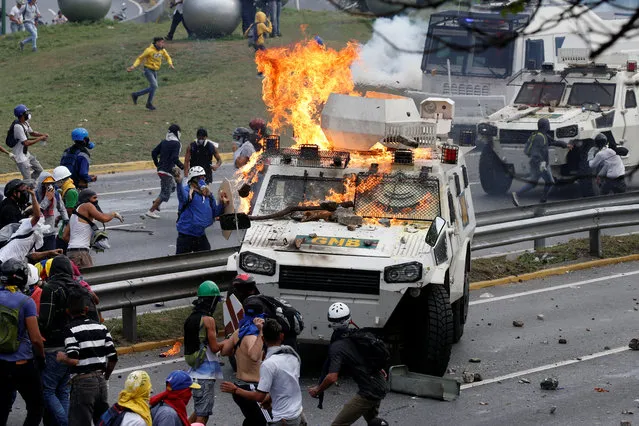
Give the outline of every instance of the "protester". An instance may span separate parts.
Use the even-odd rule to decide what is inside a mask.
[[[378,424],[382,421],[378,417],[381,400],[385,397],[388,390],[384,372],[373,367],[368,358],[369,354],[361,352],[349,336],[349,326],[352,324],[350,310],[346,304],[339,302],[330,305],[328,313],[328,320],[334,331],[331,340],[328,357],[328,373],[320,384],[309,389],[310,396],[314,398],[338,381],[340,372],[349,371],[358,387],[358,392],[352,399],[345,404],[332,423],[333,426],[353,424],[362,416],[369,425],[375,420]]]
[[[79,193],[75,186],[71,177],[71,172],[64,166],[58,166],[53,171],[53,176],[56,182],[56,186],[60,194],[67,212],[67,216],[70,218],[77,205]],[[56,239],[56,248],[62,249],[66,254],[66,251],[68,244],[63,238],[64,230],[68,224],[68,220],[66,221],[62,220],[58,232]]]
[[[232,137],[234,141],[233,150],[233,158],[235,167],[238,169],[242,167],[248,163],[251,157],[256,151],[254,144],[251,141],[252,133],[249,129],[242,127],[238,127],[233,132]]]
[[[85,426],[99,423],[101,416],[109,409],[107,382],[117,362],[117,353],[110,334],[105,326],[87,316],[89,309],[90,299],[85,291],[79,291],[69,292],[67,299],[67,311],[71,320],[64,329],[64,351],[57,352],[56,361],[70,367],[71,373],[70,382],[71,386],[69,412],[69,426]]]
[[[176,30],[181,22],[187,32],[189,38],[193,38],[193,34],[187,26],[183,16],[183,8],[184,0],[176,0],[170,2],[170,7],[175,9],[173,13],[172,21],[170,29],[164,40],[170,41],[172,40]]]
[[[205,172],[200,166],[190,168],[186,184],[182,185],[182,177],[177,178],[178,187],[177,192],[179,204],[177,226],[178,235],[176,245],[176,254],[205,251],[211,250],[210,244],[206,236],[206,229],[213,224],[215,218],[222,214],[225,206],[229,201],[226,194],[222,193],[220,203],[217,202],[205,182]]]
[[[212,172],[217,170],[223,163],[218,151],[219,144],[208,139],[208,134],[207,130],[203,128],[198,128],[196,135],[196,140],[188,145],[185,155],[184,169],[188,171],[191,167],[198,166],[203,168],[205,172],[205,180],[208,185],[212,182]],[[216,164],[213,164],[213,158],[216,158]]]
[[[213,411],[215,384],[216,380],[224,378],[217,353],[223,348],[224,343],[217,341],[217,329],[213,314],[221,297],[218,286],[213,281],[205,281],[199,286],[197,294],[198,298],[193,302],[194,307],[192,312],[184,323],[184,346],[185,360],[190,367],[189,376],[201,386],[193,390],[194,412],[188,420],[194,422],[199,422],[206,425]]]
[[[256,12],[255,0],[240,0],[241,6],[242,31],[244,34],[251,25],[252,25]]]
[[[29,109],[23,104],[19,104],[14,109],[14,115],[16,119],[12,125],[13,129],[13,137],[15,144],[12,148],[15,162],[24,179],[30,179],[37,180],[43,169],[36,157],[28,151],[28,147],[39,142],[47,142],[49,135],[47,134],[34,131],[30,125],[30,120],[32,116]]]
[[[39,9],[37,5],[37,0],[27,0],[27,5],[24,6],[23,15],[24,28],[30,33],[30,36],[20,42],[19,45],[21,51],[24,50],[25,44],[31,42],[32,46],[32,51],[35,52],[37,51],[37,43],[38,33],[36,23],[41,16]]]
[[[42,290],[42,280],[40,277],[38,269],[32,264],[28,264],[29,271],[29,275],[27,283],[28,290],[24,292],[27,295],[35,302],[37,314],[39,315],[40,305]]]
[[[268,35],[272,33],[272,25],[264,12],[258,11],[255,15],[255,22],[244,32],[244,36],[249,38],[249,42],[254,47],[256,55],[259,50],[266,50],[265,39]],[[262,72],[258,72],[258,76],[262,76]]]
[[[126,379],[124,389],[120,392],[117,403],[104,414],[101,419],[104,424],[109,425],[116,423],[122,426],[152,426],[152,418],[149,403],[150,394],[152,389],[150,376],[144,370],[137,370],[130,373]]]
[[[95,145],[90,139],[88,131],[83,127],[73,129],[71,136],[74,145],[64,150],[63,154],[60,161],[60,165],[66,167],[71,173],[71,177],[75,186],[79,189],[87,189],[89,182],[97,181],[97,176],[88,174],[91,161],[91,156],[89,150],[93,149]]]
[[[165,48],[165,41],[163,37],[155,37],[152,44],[137,58],[132,66],[126,69],[129,72],[133,71],[138,65],[143,64],[144,68],[144,74],[149,83],[149,87],[140,91],[132,93],[131,96],[134,104],[137,104],[138,97],[148,94],[146,109],[153,110],[157,109],[152,103],[156,89],[158,88],[158,81],[157,74],[161,66],[163,57],[167,61],[170,68],[175,69],[172,60]]]
[[[181,136],[181,128],[176,124],[171,124],[165,137],[152,151],[152,159],[157,169],[157,173],[160,179],[161,186],[160,195],[154,200],[150,209],[145,213],[148,217],[156,219],[161,218],[158,213],[161,203],[169,201],[171,193],[175,191],[176,187],[175,176],[175,168],[184,169],[184,166],[179,157],[181,146],[180,140]]]
[[[282,0],[267,0],[267,8],[270,20],[273,25],[273,29],[272,36],[281,37],[280,28],[280,18],[282,7]]]
[[[44,224],[50,228],[43,235],[43,244],[39,251],[53,250],[56,249],[57,226],[60,221],[64,223],[68,222],[69,217],[63,202],[62,197],[55,189],[55,180],[51,174],[43,171],[38,179],[36,187],[37,189],[36,194],[44,220]],[[56,209],[59,214],[56,216]]]
[[[263,336],[267,349],[265,358],[261,365],[259,382],[255,391],[247,391],[230,382],[223,382],[220,389],[224,392],[231,393],[235,396],[251,401],[255,401],[262,404],[268,400],[272,400],[272,421],[268,424],[282,426],[286,425],[295,426],[307,424],[303,414],[302,397],[299,381],[301,364],[301,359],[294,349],[281,344],[284,338],[281,325],[275,319],[266,319],[263,329]]]
[[[0,305],[5,313],[0,318],[0,326],[2,330],[0,341],[0,425],[19,424],[19,422],[8,423],[8,419],[15,396],[16,391],[20,394],[26,405],[26,417],[22,425],[27,426],[38,426],[42,418],[43,410],[43,402],[42,387],[39,373],[44,365],[44,349],[43,342],[38,326],[35,302],[22,293],[26,288],[29,274],[26,262],[14,259],[9,259],[0,266]],[[15,318],[15,322],[8,318]]]
[[[200,389],[201,385],[193,381],[185,371],[177,370],[169,374],[166,380],[166,390],[150,399],[151,413],[153,422],[153,426],[190,426],[191,423],[187,415],[187,406],[192,396],[192,392]]]
[[[605,195],[611,193],[623,193],[626,191],[625,174],[625,167],[621,158],[613,149],[609,147],[608,140],[605,134],[599,133],[595,138],[595,144],[599,150],[595,155],[593,159],[589,161],[589,167],[596,171],[597,181],[600,185],[600,194]]]
[[[84,268],[93,266],[93,262],[90,252],[94,232],[92,226],[94,220],[103,223],[107,223],[116,218],[122,222],[124,221],[123,217],[116,211],[110,212],[106,214],[102,212],[98,202],[98,196],[96,192],[86,188],[79,193],[78,206],[69,219],[69,224],[65,227],[63,239],[68,242],[67,254],[72,261],[77,265],[80,270]]]
[[[237,368],[235,386],[246,391],[255,391],[260,380],[260,369],[263,353],[263,327],[264,323],[263,312],[249,310],[245,310],[244,317],[240,320],[238,330],[234,332],[222,349],[222,356],[235,356]],[[265,425],[271,420],[269,414],[256,401],[248,400],[234,393],[233,398],[245,417],[243,426],[258,426]]]
[[[11,8],[9,15],[11,32],[14,33],[24,31],[24,26],[22,18],[22,12],[25,4],[25,0],[16,0],[16,5]]]
[[[249,128],[254,132],[251,139],[253,143],[264,147],[264,138],[269,135],[266,122],[263,118],[253,118],[249,123]]]
[[[68,19],[63,15],[61,10],[59,10],[56,16],[52,21],[53,24],[63,24],[68,22]]]
[[[9,224],[14,223],[18,223],[24,216],[24,211],[28,206],[30,193],[29,193],[27,185],[21,179],[13,179],[6,183],[4,190],[4,194],[5,198],[0,202],[0,229]]]

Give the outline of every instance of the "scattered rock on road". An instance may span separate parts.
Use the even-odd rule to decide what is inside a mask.
[[[567,340],[564,338],[560,338],[558,341],[559,344],[567,344]]]
[[[550,414],[554,414],[557,408],[556,406],[552,406],[550,409]]]
[[[494,295],[488,292],[484,293],[483,292],[480,296],[480,298],[490,298],[494,297]]]
[[[558,381],[556,378],[552,377],[548,377],[543,380],[540,384],[541,389],[546,390],[556,390],[558,386]]]
[[[464,371],[462,374],[462,379],[464,383],[472,383],[475,381],[474,378],[474,373]]]
[[[543,321],[544,319],[544,315],[542,314],[538,314],[537,317],[537,319]]]
[[[514,327],[522,327],[524,326],[524,322],[520,320],[514,320],[512,324],[513,324]]]
[[[633,350],[639,350],[639,340],[635,338],[633,338],[629,343],[629,348]]]
[[[610,350],[610,347],[608,346],[604,346],[604,350]]]
[[[631,426],[631,422],[629,421],[621,421],[620,424],[620,426]]]
[[[483,379],[482,375],[480,373],[476,372],[475,374],[474,372],[474,381],[477,382],[482,381]]]
[[[480,363],[481,361],[481,359],[477,358],[471,358],[470,357],[469,362],[474,363]]]
[[[633,415],[634,413],[633,411],[627,410],[623,410],[621,413],[621,414],[626,415]]]
[[[530,382],[531,381],[525,378],[523,378],[519,380],[518,383],[525,384],[529,384]]]

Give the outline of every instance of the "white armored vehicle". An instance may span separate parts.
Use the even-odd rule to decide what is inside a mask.
[[[513,103],[493,114],[484,122],[478,125],[478,134],[486,143],[480,157],[480,179],[483,190],[490,194],[499,194],[508,191],[514,178],[525,178],[529,172],[528,158],[523,153],[525,143],[536,129],[539,118],[548,118],[554,139],[574,144],[573,150],[555,147],[549,149],[550,168],[557,181],[580,181],[583,195],[592,195],[592,174],[587,165],[588,158],[593,155],[594,137],[601,132],[606,135],[611,146],[621,155],[627,169],[639,162],[639,148],[636,136],[639,132],[639,111],[637,107],[639,75],[637,71],[637,62],[628,60],[627,55],[618,54],[613,57],[603,58],[609,65],[589,62],[587,49],[560,49],[561,64],[556,67],[552,64],[545,64],[541,71],[521,74],[521,87]]]
[[[412,370],[437,375],[445,374],[453,343],[461,337],[468,309],[470,249],[475,226],[475,220],[467,170],[462,153],[457,146],[445,143],[455,105],[448,99],[427,99],[421,106],[421,115],[411,98],[373,98],[332,94],[323,109],[322,128],[333,150],[321,150],[314,144],[281,149],[269,144],[254,168],[260,175],[253,187],[251,222],[238,253],[229,260],[231,269],[254,275],[260,292],[287,300],[304,314],[305,327],[299,339],[308,343],[328,343],[332,333],[327,320],[327,308],[335,301],[348,303],[357,326],[375,328]]]

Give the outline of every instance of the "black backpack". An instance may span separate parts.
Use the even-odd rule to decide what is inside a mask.
[[[101,417],[100,421],[98,425],[101,426],[118,426],[122,424],[124,416],[130,410],[116,403],[109,408]]]
[[[385,343],[373,333],[364,329],[351,330],[347,337],[353,342],[362,358],[368,363],[372,370],[378,371],[387,368],[390,363],[391,358],[390,353]]]
[[[245,301],[244,306],[245,310],[248,310],[252,304],[259,304],[267,315],[267,317],[275,319],[282,325],[285,336],[298,336],[304,330],[304,323],[302,314],[285,300],[260,294],[247,297]]]
[[[250,47],[255,47],[257,44],[258,37],[259,37],[256,24],[254,23],[247,29],[248,45]]]
[[[18,143],[19,142],[15,139],[14,132],[14,128],[16,124],[20,124],[18,120],[15,120],[11,125],[7,133],[6,140],[6,145],[11,148],[15,147]]]

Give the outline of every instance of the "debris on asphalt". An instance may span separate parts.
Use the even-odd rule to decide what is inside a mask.
[[[567,340],[564,338],[560,338],[558,341],[559,344],[567,344]]]
[[[556,406],[552,406],[550,409],[550,414],[554,414],[557,408]]]
[[[525,384],[530,384],[530,380],[526,379],[527,378],[523,378],[519,380],[518,383]]]
[[[451,374],[451,375],[456,373],[456,368],[448,368],[447,370],[447,374]]]
[[[513,324],[514,327],[522,327],[524,326],[524,322],[520,320],[514,320],[512,324]]]
[[[592,330],[590,328],[586,328],[586,331],[589,332]]]
[[[542,314],[538,314],[537,317],[537,319],[543,321],[544,319],[544,315]]]
[[[603,393],[609,392],[610,391],[606,389],[601,387],[595,387],[594,389],[596,392]]]
[[[462,379],[464,383],[472,383],[475,381],[474,378],[474,373],[464,371],[462,374]]]
[[[549,341],[548,340],[544,340],[540,343],[545,345],[549,344]]]
[[[629,348],[633,350],[639,350],[639,340],[635,338],[633,338],[629,343]]]
[[[477,372],[475,373],[474,374],[474,380],[475,382],[479,382],[483,380],[483,378],[481,374]]]
[[[479,405],[486,406],[484,405],[488,405],[488,403],[486,402],[479,402]]]
[[[610,350],[610,347],[608,346],[604,346],[604,350]]]
[[[490,298],[494,297],[494,295],[488,292],[484,293],[483,293],[478,297],[483,298]]]
[[[480,363],[481,361],[481,359],[477,358],[471,358],[470,357],[469,362],[474,363]]]
[[[543,380],[540,384],[541,389],[546,390],[556,390],[558,386],[558,381],[559,380],[554,377],[548,377]]]
[[[348,225],[346,230],[353,231],[357,230],[358,227],[355,225]]]
[[[631,422],[626,420],[624,420],[620,422],[620,426],[631,426]]]
[[[621,414],[626,415],[633,415],[634,413],[633,411],[627,410],[623,410],[621,413]]]

